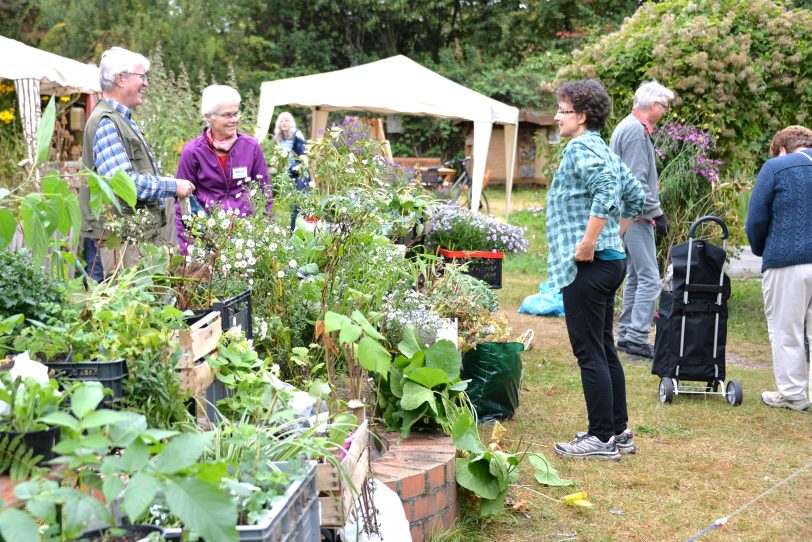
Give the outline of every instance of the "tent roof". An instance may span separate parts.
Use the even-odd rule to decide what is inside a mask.
[[[398,113],[464,119],[481,122],[515,124],[518,119],[518,109],[478,93],[444,77],[402,55],[400,55],[342,70],[262,83],[260,106],[293,105],[330,111],[341,110],[361,110],[379,113]]]
[[[15,80],[20,79],[36,79],[40,81],[40,94],[64,95],[79,92],[87,93],[94,92],[100,92],[99,75],[99,68],[32,47],[15,40],[0,36],[0,58],[4,58],[0,65],[0,78]]]

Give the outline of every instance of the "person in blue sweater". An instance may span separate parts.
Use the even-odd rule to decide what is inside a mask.
[[[766,161],[759,174],[752,192],[746,226],[746,232],[754,255],[762,256],[763,288],[765,311],[771,344],[775,379],[778,390],[762,392],[762,401],[768,406],[808,412],[812,395],[812,378],[808,364],[809,353],[805,344],[805,332],[807,343],[812,335],[812,131],[802,126],[790,126],[778,132],[773,139],[770,148],[772,158]]]

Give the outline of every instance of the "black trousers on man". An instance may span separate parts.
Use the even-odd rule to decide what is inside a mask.
[[[628,418],[624,372],[614,344],[613,323],[615,295],[625,276],[626,260],[601,260],[596,258],[593,262],[579,262],[577,275],[574,281],[563,289],[564,309],[569,339],[580,369],[589,422],[588,433],[597,437],[605,443],[611,436],[622,433],[627,427]]]

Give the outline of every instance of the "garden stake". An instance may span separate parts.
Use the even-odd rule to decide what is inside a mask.
[[[726,524],[729,519],[735,516],[762,498],[798,476],[804,471],[812,467],[812,461],[811,461],[787,477],[766,490],[738,508],[732,513],[715,521],[710,525],[684,542],[693,542],[708,533]]]

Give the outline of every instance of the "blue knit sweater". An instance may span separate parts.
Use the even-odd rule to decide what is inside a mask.
[[[797,153],[791,153],[785,156],[773,158],[765,163],[759,174],[751,196],[746,226],[746,232],[754,254],[762,257],[762,270],[812,263],[812,160]],[[812,157],[812,151],[803,151],[807,156]]]

